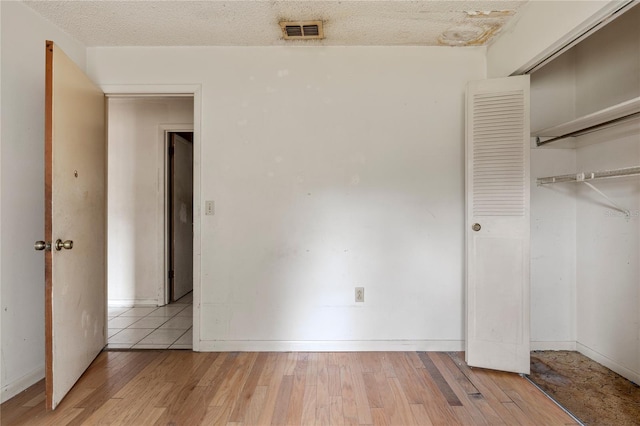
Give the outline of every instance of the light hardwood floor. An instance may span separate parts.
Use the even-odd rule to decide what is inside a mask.
[[[1,425],[69,425],[112,424],[135,425],[159,424],[184,425],[375,425],[449,425],[496,424],[554,425],[575,424],[573,420],[531,384],[518,375],[466,367],[461,353],[421,352],[331,353],[196,353],[188,351],[146,351],[102,352],[55,411],[46,413],[44,405],[44,384],[40,382],[0,406]]]

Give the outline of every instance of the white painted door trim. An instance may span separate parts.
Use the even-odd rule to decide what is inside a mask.
[[[193,126],[194,164],[194,218],[193,275],[194,279],[193,294],[193,351],[200,351],[200,305],[202,284],[201,279],[201,156],[202,88],[200,84],[173,85],[155,85],[133,84],[131,85],[104,85],[100,86],[107,97],[127,96],[132,97],[179,95],[193,96],[194,100]]]

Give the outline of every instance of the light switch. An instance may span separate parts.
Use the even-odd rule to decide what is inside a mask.
[[[205,202],[205,215],[214,215],[214,201],[210,200]]]

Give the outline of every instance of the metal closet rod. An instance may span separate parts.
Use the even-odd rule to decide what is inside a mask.
[[[563,139],[570,137],[574,137],[579,136],[586,134],[608,127],[622,123],[640,116],[640,111],[639,111],[624,116],[591,126],[572,132],[546,140],[542,141],[540,138],[540,136],[536,137],[536,146],[539,147]]]
[[[542,185],[566,182],[583,182],[591,180],[609,178],[624,177],[640,175],[640,166],[635,167],[631,167],[605,171],[585,172],[574,174],[570,174],[538,178],[537,181],[537,185]]]

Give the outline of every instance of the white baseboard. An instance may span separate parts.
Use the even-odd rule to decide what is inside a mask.
[[[532,351],[539,350],[544,350],[559,351],[563,350],[570,351],[576,351],[576,341],[530,341],[530,348]]]
[[[44,365],[10,383],[2,385],[0,399],[0,404],[12,398],[44,378],[45,373]]]
[[[158,299],[111,299],[107,301],[109,307],[129,307],[158,306]]]
[[[633,371],[621,365],[602,354],[578,342],[577,345],[577,351],[586,356],[635,383],[640,385],[640,372]]]
[[[246,352],[285,352],[290,351],[313,352],[341,352],[364,351],[462,351],[464,347],[464,341],[458,340],[395,340],[373,341],[242,341],[238,340],[228,341],[206,341],[201,341],[196,346],[200,352],[214,352],[218,351],[227,352],[233,351]]]

